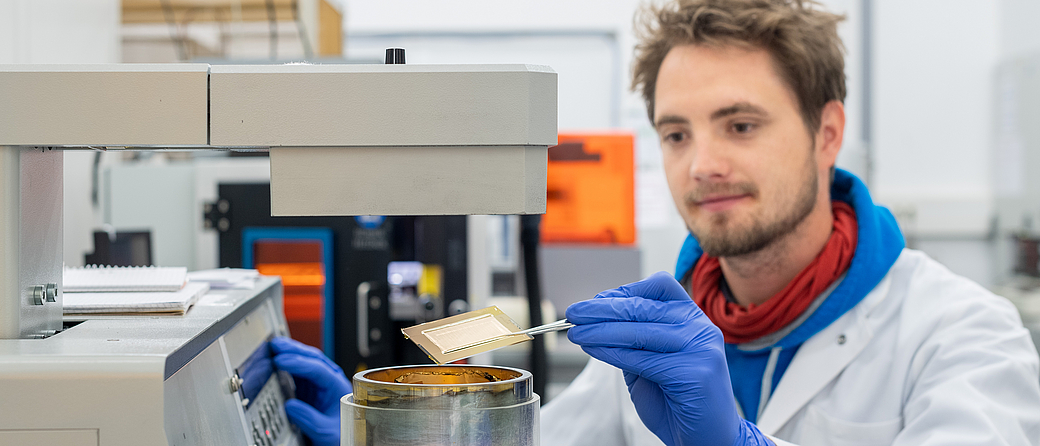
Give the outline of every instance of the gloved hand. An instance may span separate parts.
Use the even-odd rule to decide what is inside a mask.
[[[637,412],[645,425],[667,445],[693,445],[745,446],[773,444],[753,424],[740,418],[736,409],[726,360],[722,333],[701,311],[678,282],[667,273],[659,272],[644,280],[602,292],[593,299],[572,304],[566,311],[567,320],[577,325],[569,330],[568,338],[593,357],[621,369]]]
[[[275,355],[273,359],[276,367],[293,375],[296,385],[296,398],[288,400],[285,404],[286,413],[290,421],[299,427],[315,446],[340,446],[340,399],[352,391],[351,385],[341,368],[324,355],[320,350],[285,337],[271,339],[270,346]]]

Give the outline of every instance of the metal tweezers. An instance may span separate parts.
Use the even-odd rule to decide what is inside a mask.
[[[443,351],[442,354],[448,354],[457,352],[466,349],[490,343],[513,336],[524,335],[531,336],[558,331],[565,330],[575,325],[564,319],[550,323],[516,332],[496,336]]]

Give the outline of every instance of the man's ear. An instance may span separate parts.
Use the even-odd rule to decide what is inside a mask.
[[[823,108],[821,115],[820,126],[816,135],[816,153],[818,166],[823,167],[831,167],[835,165],[836,159],[843,142],[843,138],[845,126],[845,118],[844,105],[839,101],[835,100],[827,103]]]

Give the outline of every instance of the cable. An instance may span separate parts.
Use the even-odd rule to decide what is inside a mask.
[[[520,238],[524,265],[524,274],[528,300],[529,322],[531,327],[536,327],[543,324],[541,308],[541,285],[538,264],[538,249],[540,234],[539,228],[541,215],[520,215],[521,226]],[[543,336],[535,336],[532,342],[530,365],[534,383],[534,391],[542,397],[542,405],[547,400],[545,392],[548,379],[548,358]]]
[[[101,155],[102,152],[99,150],[95,151],[91,173],[91,199],[92,207],[96,209],[99,207],[99,174]]]

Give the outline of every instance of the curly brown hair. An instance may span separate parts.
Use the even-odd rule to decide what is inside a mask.
[[[811,0],[677,0],[667,5],[647,5],[636,15],[636,30],[639,43],[636,47],[632,89],[642,93],[651,122],[654,122],[655,89],[659,69],[668,52],[675,46],[692,44],[701,45],[732,45],[764,49],[771,54],[778,72],[797,97],[803,120],[811,134],[819,129],[823,106],[832,100],[844,101],[846,94],[843,54],[844,47],[837,33],[837,24],[846,17],[823,11],[819,4]]]

